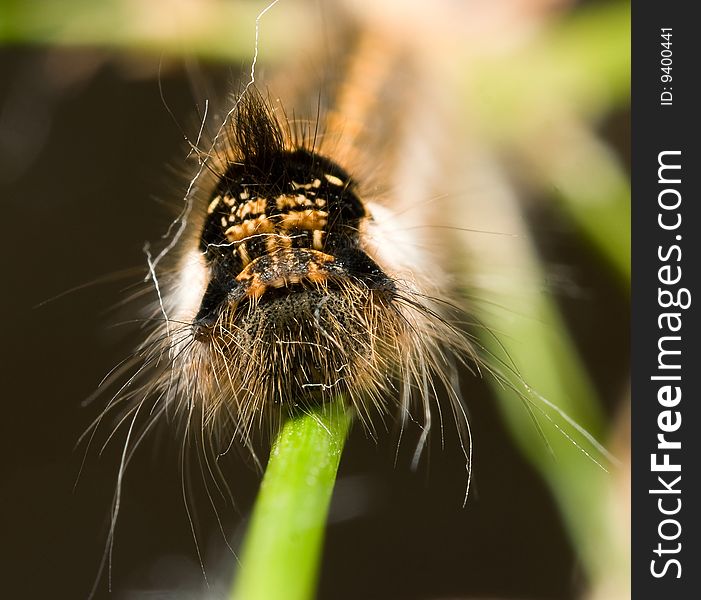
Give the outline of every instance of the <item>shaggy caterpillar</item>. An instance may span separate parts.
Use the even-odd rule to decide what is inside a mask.
[[[282,419],[299,410],[343,397],[369,432],[387,415],[424,421],[423,445],[429,432],[437,386],[445,388],[461,433],[469,431],[454,379],[454,358],[463,361],[475,355],[466,337],[451,320],[440,286],[444,281],[439,262],[421,251],[415,235],[407,235],[406,225],[364,180],[361,166],[374,158],[361,156],[364,113],[374,108],[378,99],[363,97],[369,87],[386,85],[374,78],[386,77],[389,63],[378,69],[348,69],[357,81],[344,81],[333,98],[352,116],[344,120],[342,111],[332,107],[311,126],[288,119],[282,108],[250,85],[239,97],[206,156],[199,148],[201,164],[186,200],[186,208],[174,224],[171,244],[154,259],[147,246],[151,279],[158,297],[149,318],[157,324],[124,369],[136,368],[115,396],[116,403],[129,399],[150,403],[152,420],[165,413],[182,415],[188,426],[205,428],[217,455],[236,439],[249,447],[251,438],[262,427],[274,432]],[[359,54],[366,65],[369,53],[387,59],[386,48],[370,38],[360,43]]]
[[[432,379],[451,387],[444,374],[449,370],[448,353],[466,348],[461,334],[441,316],[439,302],[430,298],[429,276],[407,262],[416,252],[399,247],[401,240],[383,238],[394,222],[392,212],[364,200],[361,186],[348,171],[315,148],[313,141],[292,139],[284,133],[284,126],[261,97],[249,91],[238,106],[219,165],[209,167],[216,173],[214,188],[193,206],[181,256],[169,282],[162,280],[164,321],[143,347],[146,361],[157,363],[166,355],[166,366],[152,385],[164,404],[198,405],[205,423],[217,424],[231,416],[237,433],[245,440],[260,419],[275,421],[301,406],[327,402],[341,395],[369,427],[375,414],[398,408],[408,413],[417,402],[428,415]]]
[[[100,393],[112,386],[117,389],[88,435],[93,435],[108,414],[121,414],[109,441],[119,429],[126,431],[103,566],[107,566],[111,581],[112,550],[125,473],[132,456],[151,430],[164,419],[183,436],[183,452],[194,441],[205,478],[221,479],[215,459],[236,446],[246,447],[257,464],[256,440],[274,435],[287,416],[342,398],[372,437],[381,423],[396,421],[400,437],[408,420],[418,424],[421,432],[413,457],[416,466],[427,443],[436,409],[443,427],[439,393],[456,424],[468,474],[465,497],[469,489],[471,446],[469,426],[457,386],[456,363],[477,361],[471,344],[454,319],[460,312],[447,302],[441,260],[423,250],[421,232],[410,229],[427,214],[426,191],[412,181],[391,193],[392,183],[374,183],[398,178],[404,160],[397,160],[396,138],[402,136],[402,124],[377,110],[381,102],[405,102],[415,90],[396,86],[397,64],[407,56],[370,34],[359,36],[339,82],[326,87],[309,119],[288,116],[281,102],[261,92],[252,78],[207,142],[191,144],[199,163],[186,194],[183,208],[158,251],[145,245],[154,302],[146,317],[148,334],[134,353],[107,378]]]
[[[192,144],[200,162],[186,195],[184,209],[171,228],[164,248],[154,257],[147,246],[150,281],[157,298],[149,316],[153,328],[132,358],[109,380],[121,383],[106,412],[126,405],[121,422],[127,429],[110,529],[111,543],[119,507],[122,479],[130,457],[152,427],[167,415],[183,424],[184,439],[196,440],[215,458],[239,443],[252,451],[260,434],[274,435],[283,419],[297,412],[341,398],[373,436],[378,422],[397,420],[401,431],[408,419],[420,423],[421,433],[413,460],[417,464],[436,417],[452,416],[464,452],[470,486],[471,444],[469,425],[456,381],[456,362],[485,368],[506,385],[512,386],[496,365],[490,368],[458,325],[459,311],[452,308],[444,255],[428,252],[421,228],[433,224],[435,189],[430,182],[433,164],[428,142],[416,152],[416,132],[407,133],[402,120],[395,117],[417,92],[411,79],[413,56],[369,33],[360,35],[336,85],[319,97],[317,113],[304,120],[296,117],[299,105],[271,96],[248,84],[213,136],[211,144]]]

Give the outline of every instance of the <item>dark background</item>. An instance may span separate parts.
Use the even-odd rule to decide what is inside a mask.
[[[4,49],[0,54],[0,199],[3,209],[0,255],[3,261],[3,366],[1,522],[3,598],[85,598],[94,582],[104,548],[124,431],[98,456],[110,427],[100,429],[74,491],[86,446],[75,444],[108,398],[80,407],[110,368],[130,353],[140,336],[134,325],[115,325],[134,314],[127,308],[112,308],[140,283],[145,272],[144,240],[157,240],[172,217],[162,200],[183,196],[183,137],[158,96],[158,59],[113,57],[91,51]],[[461,507],[466,473],[458,451],[432,446],[429,464],[413,473],[405,456],[394,466],[395,437],[384,434],[376,444],[356,428],[344,454],[326,542],[319,597],[323,599],[572,598],[582,591],[582,578],[553,502],[536,473],[524,462],[505,431],[486,385],[466,375],[463,383],[474,429],[475,488],[466,509]],[[145,441],[127,473],[114,550],[111,598],[217,598],[229,583],[232,562],[202,489],[194,489],[200,546],[211,587],[206,593],[182,497],[177,443],[165,428]],[[627,297],[566,223],[541,202],[531,215],[545,262],[561,280],[563,265],[568,285],[555,290],[611,417],[623,390],[628,351]],[[221,513],[224,531],[235,532],[231,544],[236,548],[260,478],[234,455],[224,466],[238,505]],[[176,65],[165,64],[160,75],[167,99],[178,121],[193,132],[194,101],[187,74]],[[222,91],[238,76],[229,69],[202,66],[199,70]],[[626,147],[628,114],[612,115],[605,133]],[[91,281],[95,283],[37,307],[44,300]],[[132,271],[112,281],[95,281],[133,267]],[[96,597],[106,597],[107,581],[102,578]]]

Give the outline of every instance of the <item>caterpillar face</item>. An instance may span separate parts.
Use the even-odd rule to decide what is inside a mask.
[[[281,290],[283,294],[296,293],[310,285],[328,286],[352,279],[373,288],[391,287],[391,281],[360,247],[359,224],[369,216],[355,190],[355,183],[336,164],[303,149],[291,151],[280,149],[263,162],[232,164],[220,180],[209,205],[200,243],[211,277],[195,323],[204,328],[216,321],[223,304],[274,303],[275,290]]]
[[[196,406],[211,425],[229,421],[246,440],[257,423],[274,422],[295,410],[343,396],[370,429],[376,415],[384,416],[394,405],[406,417],[416,398],[426,415],[435,377],[444,379],[450,349],[466,347],[463,336],[441,318],[422,287],[420,277],[406,277],[413,269],[404,263],[416,253],[401,248],[401,239],[383,239],[394,216],[382,208],[371,210],[348,171],[306,144],[292,141],[270,107],[255,94],[240,101],[222,156],[210,186],[200,194],[188,236],[184,236],[182,255],[171,282],[164,310],[181,327],[154,332],[155,352],[167,351],[170,361],[155,385],[168,403]]]

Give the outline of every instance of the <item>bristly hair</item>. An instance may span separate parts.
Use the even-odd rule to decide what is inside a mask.
[[[261,174],[265,173],[272,162],[285,150],[286,142],[286,136],[280,123],[275,116],[270,103],[263,98],[255,87],[245,95],[240,98],[229,132],[229,146],[238,155],[241,165],[251,169],[258,169]]]
[[[131,370],[105,412],[116,406],[128,406],[125,419],[138,413],[149,415],[136,442],[165,414],[183,423],[186,438],[201,440],[216,457],[237,441],[251,450],[257,433],[273,435],[284,418],[297,411],[342,397],[371,435],[388,416],[399,423],[401,432],[408,419],[421,424],[422,432],[415,456],[416,463],[427,440],[440,388],[448,399],[469,468],[469,427],[457,386],[454,362],[480,363],[466,335],[452,323],[456,313],[445,301],[434,299],[436,268],[410,264],[416,249],[404,250],[401,241],[386,233],[394,225],[392,211],[364,199],[360,186],[342,166],[315,150],[316,140],[289,125],[253,87],[239,99],[229,123],[209,154],[206,172],[192,189],[183,234],[163,267],[151,273],[159,298],[149,318],[158,324],[124,367],[111,378],[115,382]]]

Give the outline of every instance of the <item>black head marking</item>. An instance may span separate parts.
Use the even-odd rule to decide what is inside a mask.
[[[305,147],[292,147],[272,109],[258,94],[243,97],[234,118],[231,134],[236,154],[220,178],[208,201],[208,210],[200,240],[200,248],[205,255],[211,270],[210,284],[202,303],[198,319],[210,317],[225,300],[237,295],[237,286],[258,286],[253,295],[257,298],[266,291],[263,281],[283,287],[289,281],[320,281],[323,275],[344,273],[362,279],[377,280],[379,268],[360,250],[359,227],[367,212],[357,193],[357,186],[349,174],[334,162]],[[307,272],[299,268],[300,264],[307,265]],[[285,262],[290,259],[288,271]]]

